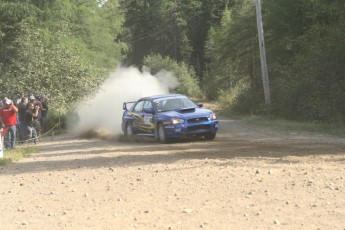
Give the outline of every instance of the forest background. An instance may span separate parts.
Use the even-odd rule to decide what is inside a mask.
[[[321,122],[343,124],[345,120],[345,6],[344,0],[262,0],[262,13],[265,36],[266,50],[272,100],[272,105],[268,108],[265,102],[262,81],[255,4],[255,0],[77,0],[0,0],[0,96],[16,96],[18,91],[31,92],[45,92],[51,98],[51,107],[56,109],[67,108],[73,102],[93,93],[119,63],[127,66],[150,67],[153,74],[162,69],[173,71],[181,83],[177,91],[195,97],[201,97],[218,102],[226,113],[252,114],[269,114],[275,117],[291,120]]]

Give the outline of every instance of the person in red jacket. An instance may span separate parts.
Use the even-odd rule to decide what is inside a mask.
[[[14,106],[12,101],[8,99],[4,99],[4,105],[0,110],[0,116],[5,126],[5,147],[8,148],[13,148],[15,147],[16,137],[16,131],[17,121],[16,114],[18,111],[18,107]]]

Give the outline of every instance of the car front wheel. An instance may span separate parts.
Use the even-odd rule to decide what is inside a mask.
[[[164,124],[159,124],[158,129],[158,138],[161,143],[167,143],[167,138],[165,129],[163,125]]]

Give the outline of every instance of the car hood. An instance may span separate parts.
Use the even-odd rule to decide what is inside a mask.
[[[160,115],[176,118],[182,118],[187,119],[199,117],[210,117],[210,116],[213,112],[209,110],[200,108],[196,108],[194,109],[189,109],[181,110],[169,111],[160,113]]]

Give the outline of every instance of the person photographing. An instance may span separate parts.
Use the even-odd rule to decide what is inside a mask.
[[[5,136],[5,141],[4,139],[5,144],[5,148],[8,148],[12,149],[15,147],[16,139],[17,119],[16,114],[18,113],[18,109],[14,104],[13,106],[13,101],[7,98],[4,101],[4,105],[0,110],[0,116],[3,123],[5,127],[3,132]]]
[[[29,102],[27,105],[28,108],[26,112],[25,113],[24,125],[25,127],[26,135],[25,135],[28,140],[33,139],[36,145],[37,137],[37,133],[35,127],[35,123],[34,123],[38,116],[39,106],[40,105],[36,105],[33,103]]]

